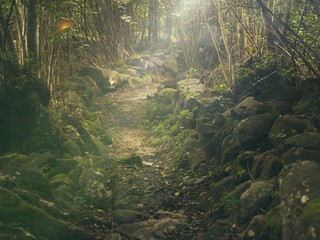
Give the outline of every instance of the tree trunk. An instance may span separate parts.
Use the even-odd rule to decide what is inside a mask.
[[[28,10],[27,29],[27,44],[29,57],[32,63],[36,64],[37,62],[37,53],[36,34],[37,27],[36,16],[36,0],[29,0]]]

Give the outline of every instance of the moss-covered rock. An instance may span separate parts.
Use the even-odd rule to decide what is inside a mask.
[[[205,90],[205,86],[201,83],[199,79],[186,79],[179,81],[177,84],[177,88],[182,99],[188,99],[192,97],[196,98],[200,96],[203,92]]]
[[[298,218],[296,226],[299,234],[299,239],[319,239],[320,235],[320,199],[315,199],[307,203],[303,211],[302,215]]]
[[[306,149],[302,147],[293,147],[291,148],[281,155],[282,162],[286,165],[287,165],[303,160],[311,160],[320,163],[320,151],[310,150]]]
[[[172,74],[177,74],[179,72],[178,65],[178,64],[175,58],[170,58],[166,60],[165,60],[162,65],[163,68],[167,73]]]
[[[281,208],[283,223],[283,240],[296,239],[317,239],[319,232],[318,226],[313,225],[320,219],[316,217],[313,219],[313,214],[320,211],[316,208],[319,206],[318,200],[320,199],[319,181],[320,183],[320,164],[312,161],[301,161],[303,162],[294,163],[287,166],[281,173],[280,186],[280,192]],[[314,238],[307,238],[308,234],[316,234]],[[312,219],[312,222],[309,220]]]
[[[320,133],[316,132],[304,132],[300,134],[298,134],[287,139],[285,143],[286,146],[300,146],[306,149],[315,150],[319,150],[320,148]]]
[[[283,167],[283,165],[282,160],[278,157],[276,155],[274,151],[273,150],[269,150],[269,151],[264,152],[255,156],[253,160],[252,165],[250,169],[251,173],[254,178],[270,178],[278,175]]]
[[[64,154],[69,154],[74,156],[78,156],[81,155],[81,150],[77,143],[71,140],[69,140],[62,143],[62,144],[60,148],[61,148],[61,152]]]
[[[257,115],[249,117],[240,122],[234,131],[234,135],[235,139],[239,145],[240,146],[244,149],[251,149],[257,147],[259,143],[263,142],[263,141],[267,135],[271,127],[274,120],[274,116],[270,113],[266,113],[266,114]]]
[[[28,156],[24,155],[16,154],[12,154],[0,157],[0,166],[1,172],[10,176],[14,179],[15,183],[18,187],[30,192],[30,194],[35,194],[45,199],[52,200],[53,196],[51,186],[49,181],[31,162]],[[11,187],[15,187],[13,184]],[[10,188],[10,185],[8,187]]]
[[[261,180],[253,183],[252,184],[249,189],[248,189],[242,194],[240,198],[240,202],[242,217],[247,218],[252,216],[259,212],[262,209],[266,210],[267,209],[272,205],[274,200],[277,195],[277,186],[276,181],[272,180],[265,181]]]
[[[283,163],[281,159],[279,157],[275,156],[276,157],[273,157],[264,162],[264,164],[263,168],[261,172],[261,178],[267,179],[265,178],[271,178],[278,175],[282,169],[283,167]]]
[[[244,234],[243,240],[262,240],[266,239],[281,240],[281,231],[282,219],[281,215],[279,211],[280,210],[279,206],[277,206],[266,214],[264,215],[258,215],[254,217],[245,231]]]
[[[18,237],[20,235],[19,231],[12,231],[16,225],[25,230],[25,234],[30,233],[30,236],[33,236],[37,239],[43,239],[54,240],[59,239],[64,240],[74,239],[85,240],[94,239],[80,229],[68,223],[62,221],[55,218],[43,211],[31,205],[23,200],[17,195],[3,188],[0,188],[0,221],[7,227],[6,232],[2,232],[1,234],[6,235],[10,234],[12,240],[17,233]]]
[[[236,158],[239,153],[240,153],[241,149],[241,148],[235,138],[231,135],[229,135],[223,139],[221,147],[221,156],[220,160],[222,164],[224,164]]]
[[[138,77],[130,77],[128,80],[128,84],[130,87],[131,88],[140,88],[144,86],[145,84],[144,80],[142,78]]]
[[[293,110],[295,114],[319,114],[320,110],[320,104],[319,97],[319,93],[315,91],[312,89],[297,103],[293,106]]]
[[[172,100],[173,101],[177,101],[179,96],[178,92],[179,91],[173,88],[165,88],[161,90],[158,94],[158,96],[168,98]]]
[[[269,136],[270,141],[275,145],[277,145],[283,142],[288,138],[297,134],[301,133],[307,129],[308,125],[308,123],[304,120],[298,118],[292,115],[282,115],[284,116],[279,116],[275,121],[270,131]]]
[[[120,80],[118,72],[115,71],[110,69],[101,68],[89,67],[82,67],[79,73],[80,76],[83,77],[87,76],[91,77],[102,91],[106,91],[114,88],[118,85],[121,80]]]
[[[250,116],[259,114],[263,113],[263,103],[260,102],[256,100],[252,97],[247,97],[247,98],[235,106],[233,109],[234,114],[240,119],[246,118]]]

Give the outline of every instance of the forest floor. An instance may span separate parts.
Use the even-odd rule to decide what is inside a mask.
[[[203,239],[203,231],[200,227],[202,215],[194,206],[199,189],[194,189],[194,196],[188,199],[179,197],[182,188],[174,175],[170,173],[170,163],[173,153],[162,145],[154,144],[155,139],[150,133],[145,123],[145,114],[148,102],[157,91],[159,83],[150,83],[140,88],[121,87],[105,95],[96,103],[102,111],[105,124],[112,135],[112,143],[109,147],[110,155],[119,161],[117,169],[118,178],[116,210],[108,212],[93,208],[88,210],[84,217],[79,220],[79,224],[85,227],[94,233],[96,239],[190,239]],[[121,159],[127,159],[131,157],[132,162],[121,162]]]

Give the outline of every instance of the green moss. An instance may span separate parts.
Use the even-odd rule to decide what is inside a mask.
[[[301,217],[301,221],[302,225],[305,229],[311,226],[319,226],[320,224],[320,200],[313,200],[309,202],[308,202],[305,208]]]
[[[12,168],[27,164],[29,163],[29,157],[25,155],[21,154],[14,153],[12,154],[6,155],[2,157],[0,157],[0,168]]]
[[[124,68],[126,66],[125,63],[121,62],[122,61],[118,61],[114,63],[113,66],[115,68]]]
[[[160,98],[156,98],[158,99],[149,102],[147,106],[146,114],[146,118],[151,121],[158,120],[164,120],[169,114],[173,114],[175,106],[175,105],[171,103],[171,100]]]
[[[13,193],[6,189],[0,188],[0,221],[3,222],[16,224],[21,227],[30,231],[30,233],[40,239],[46,239],[50,240],[59,239],[63,240],[72,239],[92,239],[75,227],[67,223],[54,218],[54,217],[22,200],[19,196]]]
[[[166,88],[162,89],[159,93],[160,96],[165,96],[169,93],[173,93],[177,92],[177,90],[173,88]]]
[[[245,240],[266,239],[278,240],[282,239],[281,235],[282,231],[282,218],[280,212],[280,206],[277,206],[271,210],[265,215],[259,215],[255,216],[249,225],[246,231],[245,231],[243,239]]]
[[[281,239],[282,222],[282,218],[281,216],[279,207],[276,207],[268,212],[265,217],[265,221],[266,221],[265,225],[264,234],[263,233],[264,238],[262,239],[275,239],[273,240]]]
[[[235,196],[237,195],[229,191],[225,191],[217,204],[215,204],[215,207],[223,211],[226,215],[230,216],[231,215],[236,215],[239,213],[240,205],[240,201],[239,197]]]
[[[19,185],[32,193],[38,194],[40,196],[45,199],[47,199],[52,200],[53,198],[51,187],[51,186],[47,178],[39,171],[38,170],[26,167],[21,167],[23,168],[16,169],[16,181]]]
[[[185,109],[180,112],[180,116],[183,118],[191,116],[192,113],[191,113],[189,109]]]

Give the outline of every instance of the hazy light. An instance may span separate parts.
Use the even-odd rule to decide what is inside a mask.
[[[71,22],[66,20],[61,20],[63,21],[59,21],[57,24],[57,27],[58,31],[62,31],[67,29],[71,27]]]

